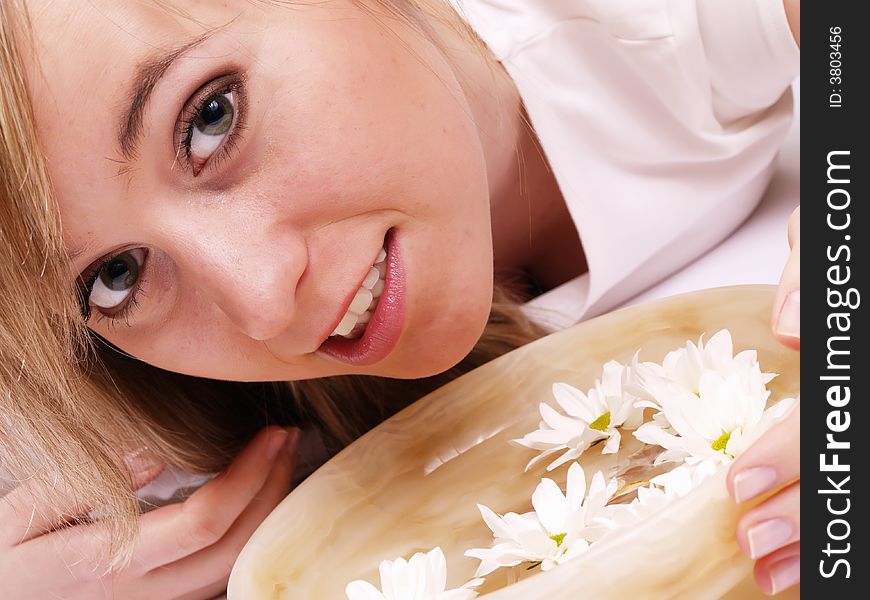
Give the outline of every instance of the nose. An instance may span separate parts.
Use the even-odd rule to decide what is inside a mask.
[[[186,240],[183,248],[174,258],[181,271],[180,277],[197,288],[198,292],[213,302],[242,333],[255,340],[269,340],[285,332],[291,325],[296,316],[298,283],[308,264],[308,250],[303,236],[296,231],[276,231],[260,224],[247,224],[236,221],[228,227],[224,224],[198,232]]]

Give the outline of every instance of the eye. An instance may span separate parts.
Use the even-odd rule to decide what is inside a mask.
[[[220,148],[235,122],[235,93],[231,91],[226,93],[209,97],[197,112],[191,124],[190,135],[188,146],[189,155],[194,164],[204,165],[215,152]]]
[[[105,314],[110,315],[116,314],[124,308],[136,290],[140,277],[140,273],[146,254],[146,250],[142,248],[136,248],[117,255],[102,262],[95,274],[88,298],[89,304],[99,309]]]
[[[209,162],[216,162],[233,148],[239,133],[243,129],[244,97],[242,79],[240,75],[226,75],[217,78],[204,85],[186,102],[178,121],[176,132],[176,156],[184,159],[194,176],[198,175]]]

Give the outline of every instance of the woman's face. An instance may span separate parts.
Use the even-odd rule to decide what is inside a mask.
[[[389,21],[389,30],[350,0],[301,0],[286,6],[267,2],[186,0],[165,8],[152,1],[87,0],[64,2],[33,0],[30,4],[38,54],[30,74],[37,120],[60,206],[65,239],[89,305],[89,327],[121,349],[157,367],[198,376],[236,380],[300,379],[347,373],[416,377],[442,371],[459,361],[479,337],[489,311],[492,280],[492,253],[486,169],[479,135],[454,72],[435,47],[405,26]],[[351,329],[351,340],[330,333]]]

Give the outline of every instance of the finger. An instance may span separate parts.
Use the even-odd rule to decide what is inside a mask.
[[[796,349],[800,349],[800,207],[792,215],[789,221],[788,235],[791,252],[781,276],[774,302],[774,307],[772,315],[772,325],[774,334],[780,342],[789,347]]]
[[[763,593],[770,595],[777,594],[800,582],[800,542],[795,542],[757,561],[754,570],[754,576],[757,584]]]
[[[218,541],[247,506],[266,481],[274,461],[289,434],[286,430],[272,427],[260,432],[242,451],[228,469],[196,491],[184,503],[168,505],[140,516],[140,532],[127,571],[143,574],[159,566],[176,561]],[[103,531],[98,524],[70,527],[32,540],[22,545],[20,550],[35,560],[49,552],[57,556],[73,578],[84,580],[93,577],[98,568],[98,560],[104,551]]]
[[[90,509],[76,500],[74,495],[59,480],[52,485],[40,479],[35,478],[22,483],[0,500],[0,548],[15,546],[71,522],[87,514]]]
[[[228,576],[225,580],[216,582],[208,586],[188,593],[178,594],[172,596],[173,600],[212,600],[223,595],[227,588],[229,579]]]
[[[800,205],[791,213],[788,223],[788,239],[790,247],[794,247],[799,241],[800,235]]]
[[[87,515],[91,508],[75,500],[75,494],[65,488],[62,481],[58,480],[51,485],[40,479],[34,478],[21,484],[0,500],[0,522],[3,526],[0,530],[0,547],[8,547],[20,544],[73,522]],[[142,450],[130,455],[125,461],[130,477],[131,489],[136,490],[153,481],[162,471],[165,465],[149,452]]]
[[[731,465],[726,481],[729,492],[736,502],[744,502],[799,478],[800,474],[799,434],[800,428],[800,404],[799,401],[783,420],[772,427],[747,450]]]
[[[755,560],[765,557],[780,549],[800,540],[800,482],[790,485],[745,514],[738,523],[736,536],[738,544],[746,555]]]
[[[159,567],[148,574],[145,579],[149,589],[154,590],[156,597],[162,597],[170,591],[177,590],[178,582],[182,581],[193,589],[210,589],[218,582],[225,587],[231,570],[239,554],[256,529],[292,489],[292,478],[298,462],[298,436],[292,436],[288,440],[282,457],[277,460],[268,480],[246,509],[223,537],[217,543],[192,555],[168,565]]]
[[[41,499],[45,497],[45,490],[40,482],[33,480],[23,482],[0,500],[0,548],[9,548],[65,521],[64,513],[76,513],[81,514],[85,511],[84,507],[74,506],[64,509],[59,505],[53,510],[45,507]]]
[[[177,592],[171,596],[174,600],[213,600],[219,597],[225,598],[225,594],[228,584],[228,576],[225,581],[219,581],[200,589],[185,593],[179,594]]]
[[[248,445],[225,471],[196,491],[183,503],[169,506],[144,514],[141,519],[141,543],[134,554],[134,562],[146,571],[178,560],[215,543],[224,535],[266,482],[273,465],[288,437],[288,430],[276,428],[266,428]],[[165,515],[156,514],[165,509],[169,509]]]

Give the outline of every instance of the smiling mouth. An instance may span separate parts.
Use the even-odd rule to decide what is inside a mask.
[[[358,291],[341,321],[332,334],[326,338],[316,352],[322,356],[346,364],[357,366],[373,365],[385,359],[397,345],[405,327],[406,297],[404,265],[398,233],[393,229],[389,229],[385,237],[384,244]]]
[[[357,339],[363,334],[377,306],[379,300],[384,290],[387,267],[386,263],[387,253],[383,247],[379,252],[375,262],[365,277],[349,306],[347,311],[329,337],[342,337],[346,339]]]

